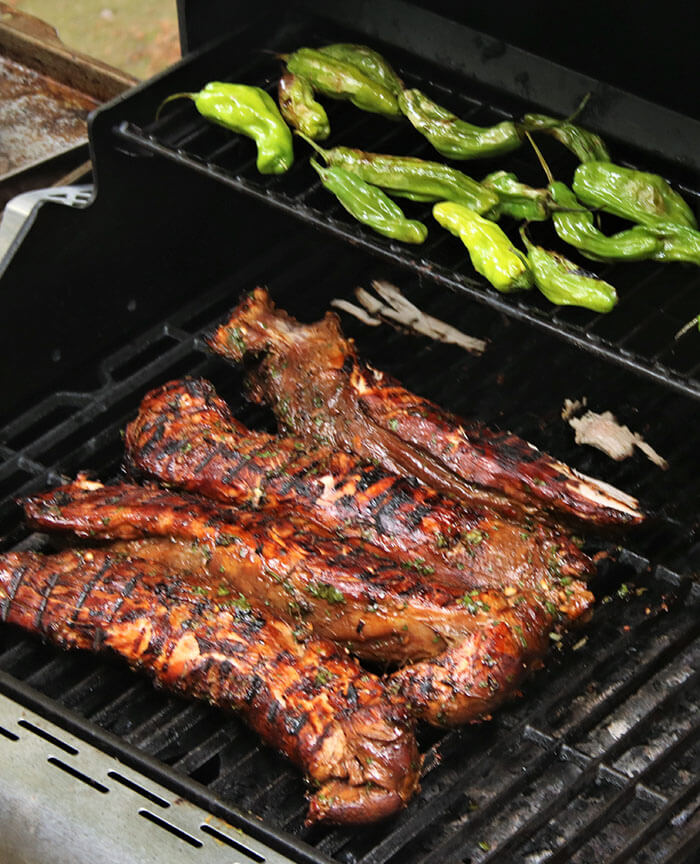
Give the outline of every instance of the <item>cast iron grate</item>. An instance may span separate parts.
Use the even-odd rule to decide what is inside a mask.
[[[354,221],[324,189],[308,163],[306,144],[296,142],[297,162],[285,176],[263,177],[256,172],[253,143],[204,121],[189,102],[169,106],[158,121],[136,122],[123,110],[114,130],[120,146],[127,146],[132,153],[164,157],[315,226],[431,279],[437,287],[454,290],[550,334],[559,336],[587,351],[661,381],[686,394],[700,395],[700,354],[693,333],[677,340],[673,336],[696,314],[700,272],[692,265],[663,265],[651,263],[597,265],[594,270],[617,287],[621,302],[612,313],[602,316],[586,310],[552,306],[537,292],[502,296],[473,271],[462,244],[433,223],[429,206],[402,202],[406,212],[430,225],[429,240],[415,248],[380,237]],[[470,121],[485,126],[533,109],[504,92],[487,91],[475,83],[451,80],[420,60],[390,48],[386,52],[395,62],[407,85],[427,88],[436,100]],[[282,28],[278,36],[267,37],[265,54],[244,45],[245,62],[232,68],[209,68],[202,79],[201,59],[193,73],[185,63],[159,81],[159,92],[195,91],[210,78],[258,84],[274,94],[279,66],[270,49],[291,50],[299,44],[321,44],[333,37],[313,29],[299,31],[293,38]],[[376,151],[439,158],[426,141],[406,123],[394,123],[338,103],[328,105],[333,135],[326,146],[341,144]],[[539,187],[546,181],[532,152],[526,147],[497,159],[453,164],[479,178],[499,168],[513,171],[523,180]],[[570,180],[575,163],[567,152],[544,140],[543,149],[556,177]],[[617,161],[655,170],[653,161],[619,143],[612,150]],[[576,259],[574,250],[559,243],[550,227],[531,226],[539,241]],[[697,211],[700,201],[696,178],[685,177],[679,179],[684,194]]]
[[[215,287],[193,285],[194,300],[105,360],[100,368],[101,386],[93,392],[59,392],[9,424],[0,435],[3,456],[0,522],[4,548],[44,545],[39,535],[26,535],[12,499],[88,467],[104,480],[118,474],[122,445],[119,433],[148,388],[182,374],[209,376],[243,421],[252,426],[270,425],[267,413],[242,401],[239,373],[205,351],[201,337],[253,283],[268,283],[279,304],[308,321],[323,313],[330,298],[318,285],[332,286],[337,296],[350,296],[353,286],[377,277],[391,278],[423,309],[491,342],[481,359],[382,327],[377,331],[347,320],[343,323],[364,355],[446,406],[514,429],[577,467],[598,474],[658,506],[676,498],[659,523],[601,572],[596,590],[600,600],[592,625],[582,634],[576,634],[527,685],[524,698],[499,713],[491,723],[442,734],[425,728],[421,733],[428,766],[420,796],[396,821],[358,831],[303,827],[303,782],[282,758],[264,748],[236,718],[159,692],[121,665],[83,654],[63,654],[6,626],[0,629],[0,687],[21,700],[31,691],[36,708],[59,715],[128,762],[236,824],[237,808],[315,847],[315,853],[290,853],[302,860],[354,862],[601,861],[692,861],[700,845],[700,692],[697,685],[700,650],[700,590],[668,568],[689,564],[689,550],[695,540],[694,445],[681,431],[690,426],[695,403],[651,382],[641,382],[597,359],[573,363],[574,351],[483,306],[433,289],[431,280],[417,281],[400,268],[388,268],[340,244],[318,243],[292,231],[286,240]],[[665,475],[640,457],[618,465],[572,444],[572,432],[557,416],[564,396],[585,395],[596,408],[612,407],[635,428],[651,429],[650,440],[672,463]],[[675,416],[674,424],[653,423],[661,416]]]

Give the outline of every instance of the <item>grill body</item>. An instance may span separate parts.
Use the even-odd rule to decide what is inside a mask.
[[[447,408],[514,431],[576,467],[622,487],[659,512],[651,527],[625,541],[593,585],[599,601],[590,628],[554,650],[545,670],[536,674],[519,699],[485,724],[447,733],[421,730],[427,768],[420,795],[400,818],[360,831],[303,827],[304,784],[282,758],[262,747],[236,718],[156,692],[117,662],[61,653],[7,627],[0,628],[0,691],[295,860],[357,862],[585,861],[694,862],[700,847],[699,592],[692,576],[700,565],[696,484],[697,348],[669,340],[677,325],[695,313],[699,275],[691,268],[630,265],[605,271],[624,299],[608,319],[577,310],[555,310],[533,297],[503,299],[472,275],[455,240],[438,234],[414,254],[355,225],[314,182],[302,154],[288,176],[264,179],[255,173],[253,145],[208,126],[185,104],[154,123],[154,109],[166,94],[222,77],[272,87],[278,67],[257,49],[282,50],[326,40],[365,41],[385,51],[406,77],[475,122],[485,123],[536,108],[564,114],[574,106],[591,79],[488,39],[455,22],[448,30],[432,12],[395,3],[363,4],[341,12],[307,4],[265,7],[252,19],[214,2],[207,14],[180,5],[183,39],[192,51],[182,62],[96,113],[90,127],[98,196],[84,212],[44,204],[2,274],[7,334],[2,345],[6,416],[0,438],[0,532],[3,548],[44,548],[45,538],[25,532],[13,500],[87,468],[105,481],[119,474],[121,434],[147,389],[184,374],[208,376],[245,424],[273,429],[270,414],[243,401],[239,372],[205,352],[202,338],[248,288],[266,283],[278,304],[305,321],[320,318],[333,297],[351,297],[354,286],[386,277],[424,310],[490,342],[482,359],[400,332],[342,321],[364,357]],[[696,121],[595,82],[598,106],[589,124],[608,135],[622,159],[668,175],[696,204],[697,179],[686,137]],[[573,434],[558,416],[564,399],[585,396],[594,410],[611,410],[651,442],[671,464],[663,473],[639,456],[619,464],[573,442]],[[429,155],[419,137],[344,105],[332,105],[333,140],[370,149]],[[511,165],[525,182],[541,182],[520,153]],[[564,173],[570,166],[553,151],[552,164]],[[515,78],[528,71],[527,87]]]

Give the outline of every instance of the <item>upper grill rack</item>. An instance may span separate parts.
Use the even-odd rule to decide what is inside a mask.
[[[700,271],[691,265],[649,263],[596,265],[597,273],[617,287],[621,302],[608,316],[569,307],[553,307],[536,290],[522,295],[501,295],[472,270],[465,248],[433,222],[428,206],[401,202],[410,216],[423,219],[431,230],[427,242],[415,248],[383,238],[358,224],[321,187],[317,176],[308,165],[306,144],[296,141],[296,163],[286,175],[265,178],[256,172],[253,143],[204,121],[190,104],[175,104],[167,108],[158,121],[137,123],[126,114],[113,128],[117,139],[133,153],[154,154],[212,178],[333,235],[360,246],[390,262],[407,267],[443,287],[455,290],[514,318],[569,341],[587,351],[696,397],[700,395],[700,353],[694,331],[677,340],[673,337],[685,323],[697,314]],[[333,134],[326,146],[341,144],[377,151],[440,159],[427,142],[406,123],[393,123],[342,104],[327,104]],[[396,64],[408,86],[420,86],[469,121],[486,126],[533,108],[506,94],[495,92],[471,82],[460,91],[435,78],[433,69],[411,56]],[[279,65],[269,53],[253,53],[247,44],[247,62],[233,69],[212,69],[209,74],[219,79],[257,84],[274,94]],[[545,180],[534,158],[525,147],[502,158],[453,164],[479,178],[496,169],[512,170],[524,181],[540,187]],[[545,141],[541,143],[556,177],[569,180],[574,163],[567,152]],[[205,83],[182,66],[163,80],[173,83],[170,90],[197,89]],[[265,47],[285,51],[301,44],[317,44],[330,39],[308,34],[289,45],[289,36]],[[612,148],[619,162],[637,161],[640,167],[655,167],[625,145]],[[559,243],[553,232],[536,225],[544,245],[560,249],[576,260],[576,251]],[[698,191],[686,176],[680,189],[697,211],[700,200]],[[402,59],[396,49],[386,49],[391,60]]]

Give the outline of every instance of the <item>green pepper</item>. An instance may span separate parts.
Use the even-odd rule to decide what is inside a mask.
[[[370,79],[374,81],[396,95],[403,89],[403,83],[389,63],[377,52],[367,46],[347,43],[338,43],[318,48],[320,52],[336,59],[353,64]]]
[[[528,252],[528,259],[536,285],[543,295],[554,304],[580,306],[598,312],[609,312],[617,303],[617,296],[615,288],[594,274],[584,270],[562,255],[535,245],[530,242],[524,229],[520,228],[520,233]]]
[[[308,141],[329,165],[342,168],[367,182],[380,187],[392,194],[415,200],[432,202],[442,200],[456,201],[480,213],[491,209],[499,203],[497,195],[463,173],[446,165],[416,158],[372,153],[345,147],[335,147],[329,150],[324,150],[312,141]]]
[[[593,160],[610,161],[610,156],[605,144],[600,136],[570,122],[566,120],[560,120],[543,114],[529,113],[524,116],[521,122],[522,128],[528,131],[541,131],[549,134],[575,154],[581,162],[588,162]]]
[[[356,65],[309,48],[301,48],[290,55],[282,55],[290,72],[307,79],[314,89],[322,94],[332,98],[347,100],[361,109],[395,118],[401,116],[396,97],[392,91],[370,78]]]
[[[661,241],[661,248],[652,256],[654,260],[663,261],[679,261],[692,263],[700,265],[700,232],[696,230],[674,223],[659,223],[654,230]]]
[[[278,101],[282,115],[289,125],[298,130],[310,139],[317,140],[325,140],[330,134],[330,126],[328,118],[323,106],[314,99],[313,90],[307,79],[287,73],[281,76],[278,87]]]
[[[444,108],[438,105],[417,89],[410,89],[401,91],[398,97],[398,103],[401,110],[415,128],[422,133],[437,151],[445,157],[455,159],[485,158],[509,152],[520,146],[521,139],[516,125],[510,121],[505,121],[491,127],[479,127],[462,120]]]
[[[602,209],[615,215],[664,231],[669,222],[690,228],[697,228],[695,217],[685,200],[660,176],[617,165],[607,161],[591,161],[579,165],[574,174],[573,189],[577,197],[586,205]]]
[[[498,225],[460,204],[452,202],[440,202],[433,207],[433,216],[439,224],[461,239],[469,252],[470,258],[475,270],[487,279],[498,291],[508,293],[532,287],[532,276],[525,256],[516,248]]]
[[[320,176],[323,186],[334,194],[343,207],[359,221],[385,236],[408,243],[423,243],[427,235],[427,227],[421,222],[408,219],[400,208],[380,189],[339,167],[323,167],[312,159],[311,164]]]
[[[549,188],[553,201],[564,209],[552,213],[552,218],[556,233],[563,240],[578,249],[586,256],[598,260],[631,261],[649,259],[662,250],[663,242],[651,229],[638,225],[608,237],[595,227],[593,214],[588,210],[583,208],[571,190],[563,182],[551,182]]]
[[[210,82],[198,93],[177,93],[167,97],[158,109],[158,114],[166,103],[179,98],[191,99],[202,116],[231,130],[245,135],[253,139],[257,146],[257,170],[264,174],[278,174],[287,171],[293,162],[293,146],[291,133],[271,96],[263,89],[250,85],[216,82]]]
[[[499,198],[499,203],[488,216],[497,220],[502,214],[519,221],[545,221],[549,215],[550,196],[546,189],[536,189],[519,182],[516,175],[512,172],[498,171],[488,175],[481,181],[484,186],[495,191]]]

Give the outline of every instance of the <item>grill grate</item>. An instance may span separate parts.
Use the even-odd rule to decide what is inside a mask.
[[[598,273],[617,287],[621,300],[613,312],[603,316],[586,310],[552,306],[537,291],[519,295],[501,295],[474,273],[461,242],[442,231],[430,217],[430,206],[400,202],[410,216],[425,220],[431,231],[426,243],[416,248],[385,239],[358,225],[323,188],[308,163],[305,144],[296,143],[297,161],[286,175],[265,178],[256,172],[253,143],[202,120],[190,103],[174,104],[156,121],[135,122],[125,110],[115,122],[116,139],[136,155],[156,155],[214,179],[324,231],[362,247],[391,263],[406,266],[414,273],[430,278],[438,287],[451,289],[628,369],[632,369],[688,395],[700,396],[700,359],[696,340],[687,335],[676,342],[673,335],[696,314],[700,272],[692,265],[663,265],[650,263],[596,265]],[[494,92],[472,82],[464,93],[464,80],[450,83],[421,61],[389,47],[386,54],[397,61],[398,70],[408,86],[427,87],[434,98],[471,122],[488,125],[532,109],[502,92]],[[327,145],[341,144],[379,151],[439,159],[428,143],[406,124],[393,123],[335,102],[328,107],[333,135]],[[238,67],[207,69],[210,79],[252,82],[275,94],[278,62],[266,54],[247,52],[247,61]],[[540,187],[545,181],[534,157],[525,147],[506,157],[454,165],[479,178],[498,168],[514,171],[524,181]],[[207,78],[199,65],[196,73],[183,66],[158,83],[162,93],[199,88]],[[333,39],[326,33],[309,28],[292,38],[281,28],[282,34],[266,41],[266,49],[288,50],[300,44],[316,44]],[[556,178],[570,180],[575,163],[570,154],[546,141],[541,143]],[[616,161],[654,169],[654,160],[621,144],[614,148]],[[533,225],[537,240],[576,259],[576,251],[559,243],[551,229]],[[681,177],[680,187],[696,211],[700,204],[700,192],[689,177]]]
[[[239,373],[204,350],[202,337],[252,284],[267,283],[280,305],[307,321],[321,315],[331,297],[317,287],[326,284],[340,297],[374,277],[389,278],[423,309],[491,342],[482,358],[385,328],[375,331],[349,320],[343,323],[365,357],[450,408],[511,428],[573,464],[666,508],[660,521],[601,571],[595,590],[600,600],[585,643],[573,651],[576,635],[525,688],[525,697],[497,714],[493,722],[448,733],[420,730],[428,766],[420,796],[396,821],[362,830],[303,828],[304,786],[298,774],[233,717],[156,691],[121,665],[86,655],[63,654],[8,627],[0,628],[0,689],[53,716],[69,729],[86,730],[103,748],[232,823],[263,830],[257,819],[242,823],[239,811],[249,811],[266,825],[306,841],[317,851],[285,850],[298,860],[355,862],[520,861],[692,861],[700,843],[699,699],[700,589],[671,571],[692,568],[687,549],[695,542],[694,447],[681,431],[691,425],[694,403],[650,382],[630,382],[630,375],[592,358],[581,364],[581,355],[489,308],[434,289],[429,279],[415,280],[401,268],[390,268],[329,239],[324,245],[299,227],[268,253],[213,287],[193,286],[195,299],[103,361],[99,372],[100,387],[91,392],[59,392],[11,422],[0,436],[6,463],[1,470],[0,530],[4,547],[42,547],[43,538],[25,533],[12,500],[88,467],[103,479],[117,475],[122,448],[119,434],[147,389],[183,373],[208,376],[246,424],[270,428],[268,412],[242,402]],[[650,440],[672,463],[665,475],[639,456],[619,465],[572,443],[572,433],[557,415],[564,397],[585,394],[595,409],[612,408],[634,428],[651,429]],[[631,580],[636,587],[622,600],[616,589]],[[675,424],[657,424],[664,415],[676,417]]]

